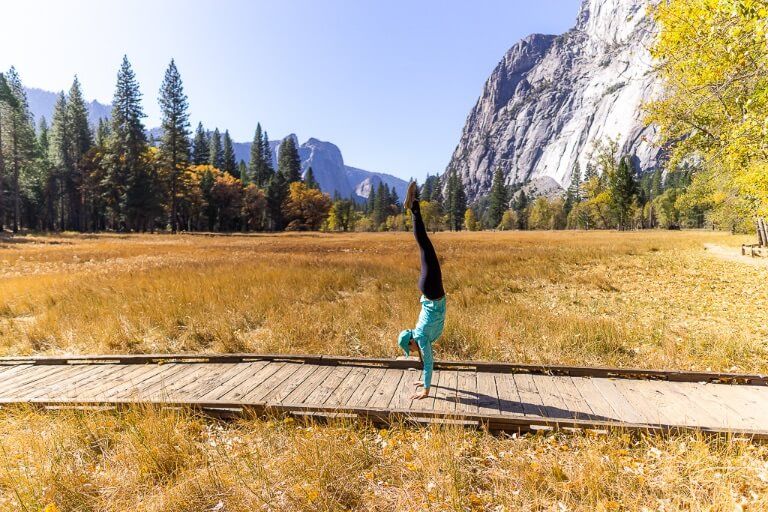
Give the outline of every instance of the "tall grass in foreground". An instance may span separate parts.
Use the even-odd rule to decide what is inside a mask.
[[[124,413],[74,412],[42,413],[23,408],[0,413],[0,509],[38,511],[54,503],[59,511],[131,511],[372,510],[489,510],[592,511],[761,510],[768,508],[768,447],[744,442],[715,441],[689,435],[665,439],[627,436],[545,435],[500,438],[458,428],[392,428],[387,430],[337,423],[323,426],[286,420],[244,420],[228,425],[204,420],[183,412],[138,408]]]

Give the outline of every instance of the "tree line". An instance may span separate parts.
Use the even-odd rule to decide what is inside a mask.
[[[171,59],[158,96],[162,119],[160,140],[152,140],[143,123],[142,93],[129,61],[125,56],[119,69],[110,119],[101,119],[93,129],[89,124],[87,105],[77,76],[67,94],[60,92],[50,123],[43,117],[35,128],[22,82],[15,68],[0,74],[0,230],[102,231],[107,230],[128,232],[196,230],[295,230],[318,229],[325,224],[333,202],[319,188],[311,168],[302,176],[300,160],[294,138],[288,137],[280,143],[276,169],[266,131],[257,123],[248,166],[236,160],[233,142],[228,131],[207,130],[199,123],[193,135],[190,130],[188,101],[176,63]]]

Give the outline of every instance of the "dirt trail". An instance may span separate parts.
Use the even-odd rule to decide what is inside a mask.
[[[705,250],[710,254],[724,260],[737,262],[763,268],[768,268],[768,258],[746,256],[741,254],[741,248],[735,248],[725,247],[718,245],[708,243],[704,245]]]

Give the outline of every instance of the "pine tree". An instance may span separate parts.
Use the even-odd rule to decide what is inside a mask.
[[[105,180],[105,187],[108,192],[108,201],[113,227],[117,229],[146,229],[148,225],[148,217],[156,211],[156,198],[149,191],[149,171],[145,160],[148,144],[142,119],[145,115],[141,103],[141,95],[136,77],[126,56],[124,56],[118,75],[116,90],[112,104],[111,133],[108,155],[108,169]]]
[[[374,205],[376,201],[376,190],[371,184],[369,195],[366,202],[365,209],[365,213],[368,215],[372,215],[374,211]]]
[[[192,163],[195,165],[202,165],[210,163],[210,155],[209,148],[210,142],[207,134],[201,122],[199,122],[195,132],[192,155]]]
[[[172,58],[161,86],[159,101],[162,118],[162,136],[159,155],[161,164],[167,176],[171,207],[170,212],[170,223],[172,232],[176,234],[178,227],[178,211],[179,181],[188,163],[190,150],[188,101],[183,89],[182,79]]]
[[[466,195],[460,178],[456,170],[451,169],[448,179],[448,197],[446,203],[446,212],[448,216],[448,226],[450,230],[457,231],[461,230],[464,223],[464,217],[467,204]]]
[[[266,172],[270,179],[274,171],[274,167],[272,151],[269,140],[268,134],[265,130],[264,133],[262,143],[262,155],[263,155]]]
[[[627,229],[630,225],[630,212],[632,208],[634,200],[637,194],[637,185],[631,163],[630,158],[627,155],[620,160],[617,170],[608,177],[608,184],[611,195],[611,204],[615,213],[618,227],[621,230]]]
[[[504,176],[501,167],[498,167],[494,173],[490,195],[490,202],[488,216],[492,228],[496,228],[499,224],[504,213],[508,208],[508,203],[507,188],[504,182]]]
[[[309,166],[304,178],[304,181],[308,188],[320,190],[320,186],[315,178],[313,170],[311,166]]]
[[[71,143],[71,124],[68,119],[69,113],[67,106],[67,98],[62,90],[54,107],[49,139],[49,160],[52,166],[52,175],[49,184],[52,197],[52,222],[61,229],[65,229],[65,185],[66,177],[72,168],[70,147]]]
[[[3,231],[5,220],[5,194],[6,170],[6,161],[3,150],[4,146],[3,142],[4,132],[10,123],[13,114],[19,103],[15,97],[3,73],[0,73],[0,231]]]
[[[301,162],[295,142],[294,137],[288,136],[283,139],[279,147],[278,164],[278,173],[283,175],[287,183],[291,183],[301,181]]]
[[[517,215],[518,229],[522,230],[527,229],[528,225],[527,218],[528,220],[528,210],[529,200],[524,190],[521,188],[517,197],[514,202],[513,208]]]
[[[96,132],[96,137],[95,144],[100,148],[106,148],[110,134],[110,125],[108,120],[104,118],[99,118],[98,126]]]
[[[75,77],[67,99],[67,121],[70,125],[68,132],[70,137],[68,151],[70,153],[69,160],[71,167],[67,172],[65,179],[65,187],[67,192],[68,210],[68,217],[67,228],[78,231],[83,229],[85,223],[83,197],[84,171],[82,165],[84,156],[93,144],[91,131],[88,122],[88,109],[77,76]]]
[[[576,204],[581,203],[581,173],[579,164],[577,161],[571,175],[571,180],[566,193],[566,197],[564,205],[565,215],[567,216]]]
[[[388,200],[388,195],[384,183],[380,181],[378,185],[373,205],[372,219],[375,229],[378,229],[381,224],[386,220],[386,212],[385,212]]]
[[[267,187],[266,195],[267,197],[267,210],[270,228],[275,231],[280,231],[284,229],[285,225],[283,213],[283,205],[288,193],[289,185],[284,174],[280,172],[273,174]]]
[[[265,188],[269,181],[272,174],[271,165],[267,160],[270,152],[268,142],[265,144],[266,133],[263,133],[259,122],[257,125],[250,151],[250,157],[249,168],[252,179],[256,186],[260,188]]]
[[[228,130],[225,130],[223,138],[222,170],[230,174],[235,177],[239,177],[239,173],[232,140]]]
[[[209,164],[216,168],[221,170],[223,167],[223,156],[221,135],[217,127],[215,128],[213,133],[211,134],[209,142]]]
[[[7,110],[4,121],[5,136],[6,142],[9,147],[8,162],[11,173],[11,224],[13,232],[17,232],[21,227],[21,187],[22,173],[26,173],[33,157],[36,143],[32,116],[30,112],[25,90],[19,76],[14,67],[11,67],[6,76],[7,86],[13,99],[13,107]]]
[[[244,160],[241,159],[238,165],[238,170],[239,178],[241,182],[244,187],[250,183],[250,179],[247,166]]]

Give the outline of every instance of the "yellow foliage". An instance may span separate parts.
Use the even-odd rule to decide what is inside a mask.
[[[705,181],[704,186],[692,187],[688,201],[712,207],[723,218],[766,214],[768,207],[768,180],[764,178],[765,164],[768,160],[768,119],[765,114],[768,107],[768,40],[766,36],[768,24],[768,0],[675,0],[658,3],[653,12],[661,30],[651,54],[659,61],[659,72],[665,86],[664,95],[647,105],[647,121],[659,125],[664,140],[673,143],[671,169],[682,162],[701,168],[693,179]]]

